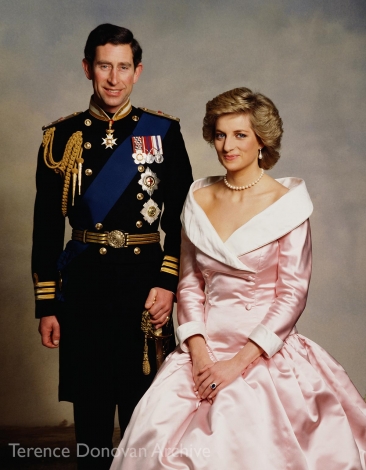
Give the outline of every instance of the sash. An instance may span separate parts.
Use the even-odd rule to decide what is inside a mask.
[[[97,222],[102,222],[124,192],[138,171],[138,167],[131,156],[133,152],[131,138],[132,136],[159,135],[164,138],[171,124],[170,120],[144,113],[140,118],[138,123],[130,136],[125,139],[122,144],[118,146],[83,196],[81,202],[82,215],[78,219],[78,225],[80,229],[84,229],[88,227],[94,227]],[[61,254],[57,263],[57,269],[62,272],[69,263],[89,246],[78,241],[70,240]],[[61,292],[56,292],[56,296],[59,300],[63,300]],[[64,285],[67,279],[63,278]]]
[[[150,114],[144,113],[140,118],[138,123],[133,132],[129,138],[126,138],[123,142],[113,153],[98,175],[86,191],[82,199],[82,203],[86,210],[83,211],[82,220],[80,220],[81,230],[90,227],[94,227],[97,222],[102,222],[121,196],[139,170],[132,157],[133,150],[131,140],[131,136],[152,135],[150,134],[159,135],[163,139],[171,124],[168,119],[163,119]]]

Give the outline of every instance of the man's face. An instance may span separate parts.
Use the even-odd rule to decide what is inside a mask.
[[[97,47],[94,61],[92,65],[84,58],[82,64],[86,77],[93,82],[94,93],[93,97],[96,104],[100,106],[105,112],[114,113],[126,102],[132,91],[134,85],[137,81],[142,71],[143,67],[141,63],[134,69],[132,50],[130,45],[115,45],[109,43]]]

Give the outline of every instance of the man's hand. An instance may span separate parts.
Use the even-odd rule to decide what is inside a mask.
[[[56,316],[47,316],[40,319],[39,328],[38,330],[41,335],[42,339],[42,344],[49,348],[57,348],[59,344],[60,336],[60,327],[58,322]]]
[[[169,321],[173,306],[173,302],[174,294],[170,291],[166,290],[162,288],[157,287],[151,289],[149,294],[145,303],[145,307],[149,312],[151,316],[151,322],[155,327],[157,329],[161,327]]]

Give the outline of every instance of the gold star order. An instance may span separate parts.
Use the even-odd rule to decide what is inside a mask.
[[[106,138],[102,138],[103,140],[102,145],[103,145],[107,146],[104,148],[113,148],[113,145],[117,145],[116,142],[117,138],[113,138],[112,136],[106,136]]]

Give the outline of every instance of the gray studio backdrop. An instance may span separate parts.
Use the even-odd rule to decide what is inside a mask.
[[[57,402],[58,352],[41,346],[33,311],[33,293],[30,269],[30,255],[36,154],[42,137],[41,126],[60,117],[87,108],[91,88],[81,69],[82,52],[88,32],[101,22],[112,22],[131,28],[142,45],[145,69],[133,93],[133,103],[179,116],[196,178],[222,173],[214,152],[201,138],[201,126],[205,103],[220,92],[239,86],[247,86],[270,96],[280,109],[285,128],[281,161],[270,174],[276,177],[293,175],[305,179],[315,207],[311,220],[314,250],[314,268],[308,305],[299,325],[299,331],[322,345],[344,366],[362,395],[366,394],[366,327],[365,304],[366,228],[365,197],[366,193],[365,122],[366,93],[365,66],[366,37],[365,1],[257,0],[200,1],[196,0],[119,1],[113,0],[16,0],[0,2],[0,48],[1,178],[1,267],[0,425],[31,425],[57,424],[65,419],[72,423],[71,405]]]

